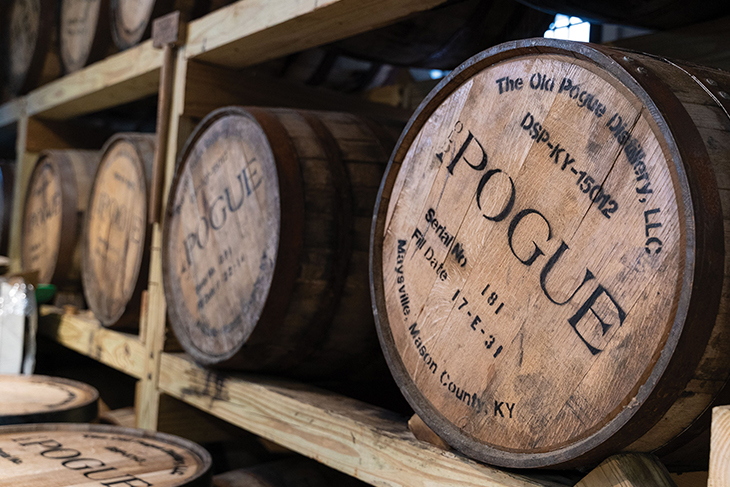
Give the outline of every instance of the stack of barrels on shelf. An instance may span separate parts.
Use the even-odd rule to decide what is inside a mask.
[[[154,150],[154,135],[124,133],[112,137],[100,151],[56,150],[41,153],[30,176],[23,213],[21,249],[22,269],[39,271],[39,282],[56,284],[60,289],[81,293],[82,287],[88,306],[105,326],[128,327],[137,323],[142,290],[147,274],[149,235],[146,217],[149,181]]]
[[[383,349],[393,374],[410,404],[429,426],[455,448],[481,461],[508,467],[572,466],[596,462],[621,449],[667,453],[684,445],[708,427],[711,405],[730,401],[727,383],[730,372],[730,323],[728,319],[727,230],[724,223],[730,216],[730,77],[727,73],[597,46],[533,38],[497,46],[465,62],[432,92],[413,116],[390,161],[375,214],[371,255],[371,274],[375,315]]]

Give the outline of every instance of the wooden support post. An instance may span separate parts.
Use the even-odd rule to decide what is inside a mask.
[[[150,190],[149,220],[151,224],[161,222],[162,183],[164,175],[164,164],[166,159],[170,122],[170,117],[173,98],[173,91],[176,51],[181,39],[180,33],[182,33],[180,12],[176,11],[153,21],[153,47],[163,50],[164,54],[160,77],[160,87],[158,99],[157,134],[157,141],[153,164],[152,184]]]
[[[677,487],[672,480],[669,473],[660,461],[653,455],[645,454],[623,453],[608,458],[576,484],[575,487]]]
[[[708,487],[723,487],[730,486],[730,406],[713,407],[711,431],[711,445],[709,467],[709,472]]]
[[[164,209],[163,196],[171,180],[175,154],[174,150],[169,154],[170,137],[177,138],[176,130],[178,113],[172,111],[175,90],[175,80],[180,76],[185,77],[185,65],[175,63],[175,59],[179,58],[176,47],[182,40],[180,33],[184,31],[180,24],[179,11],[155,20],[153,27],[153,46],[164,49],[164,60],[161,71],[158,105],[157,140],[153,168],[149,219],[152,224],[152,239],[147,297],[147,307],[143,340],[146,351],[145,372],[139,384],[136,398],[137,427],[153,430],[157,429],[160,400],[158,381],[160,369],[160,360],[165,340],[166,306],[162,284],[161,243],[162,239],[161,224],[161,216]],[[171,132],[171,126],[175,127]]]

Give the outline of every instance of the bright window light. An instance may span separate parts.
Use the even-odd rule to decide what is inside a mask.
[[[583,20],[577,17],[570,17],[566,15],[557,14],[554,21],[548,30],[544,33],[544,37],[549,38],[586,42],[590,41],[590,23]]]
[[[435,69],[433,69],[429,71],[430,78],[434,80],[443,78],[445,76],[446,72],[441,70]]]

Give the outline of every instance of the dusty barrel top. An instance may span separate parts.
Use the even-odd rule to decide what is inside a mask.
[[[727,333],[725,318],[715,319],[723,285],[723,232],[717,183],[712,172],[723,158],[711,161],[694,121],[672,91],[694,90],[707,97],[701,87],[677,68],[677,81],[662,76],[674,69],[669,63],[565,42],[531,40],[501,45],[474,57],[451,74],[423,103],[402,136],[383,184],[374,230],[371,268],[377,324],[391,369],[410,403],[434,430],[467,454],[494,464],[525,467],[591,460],[642,438],[670,410],[701,361],[718,353],[705,352],[711,334]],[[711,362],[708,367],[715,394],[727,377],[727,364]],[[659,432],[637,448],[650,450],[663,446],[672,435]],[[680,433],[693,419],[671,417]],[[706,403],[691,414],[702,415]]]
[[[103,425],[73,424],[49,424],[0,427],[0,450],[3,454],[0,458],[0,479],[21,486],[43,486],[54,487],[128,485],[148,487],[209,487],[211,483],[211,458],[206,450],[194,443],[175,436],[135,429]]]
[[[97,412],[97,401],[99,397],[97,390],[91,386],[77,381],[53,377],[34,375],[30,376],[0,375],[0,425],[62,421],[69,422],[81,422],[95,419]]]

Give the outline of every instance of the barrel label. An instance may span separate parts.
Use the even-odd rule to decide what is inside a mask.
[[[147,191],[144,164],[135,145],[129,141],[121,139],[112,144],[106,151],[96,176],[89,207],[85,248],[86,260],[84,280],[94,312],[108,319],[119,315],[127,304],[135,289],[144,252],[146,229]]]
[[[23,231],[23,246],[21,253],[23,269],[27,271],[39,270],[39,282],[44,283],[50,282],[55,270],[61,233],[63,213],[60,177],[53,165],[47,161],[41,161],[34,170],[31,176],[24,212]]]
[[[69,431],[12,432],[0,434],[0,461],[7,460],[2,468],[3,478],[9,481],[15,478],[24,480],[35,479],[38,485],[70,485],[148,487],[158,487],[184,485],[185,480],[192,478],[200,471],[201,466],[196,456],[182,447],[151,438],[141,438],[122,433],[77,432]]]
[[[185,169],[179,179],[169,218],[169,238],[166,257],[169,272],[176,276],[169,285],[179,300],[173,304],[179,325],[185,327],[195,346],[205,353],[212,355],[224,354],[248,337],[262,311],[271,281],[278,243],[279,205],[275,162],[264,133],[253,121],[241,116],[231,116],[215,122],[201,136],[185,162]]]
[[[414,135],[396,179],[387,214],[382,253],[386,308],[397,350],[408,373],[422,394],[449,421],[488,444],[507,449],[546,449],[570,442],[614,416],[650,371],[673,323],[683,273],[685,229],[678,205],[678,176],[656,124],[637,98],[616,80],[581,61],[558,56],[531,57],[499,63],[473,76],[445,99]]]

